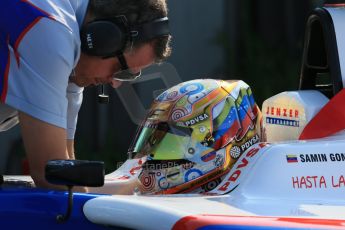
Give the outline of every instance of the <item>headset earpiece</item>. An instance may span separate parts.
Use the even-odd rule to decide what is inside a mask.
[[[129,26],[125,17],[126,16],[119,16],[109,19],[96,20],[89,23],[82,28],[80,33],[81,43],[81,51],[91,56],[108,57],[116,56],[119,53],[124,51],[129,42],[147,41],[156,37],[170,34],[168,22],[168,17],[161,18],[141,25]]]
[[[147,41],[156,37],[160,36],[169,35],[170,33],[169,26],[168,22],[169,22],[167,17],[163,17],[165,18],[160,18],[155,20],[151,22],[145,23],[141,25],[138,25],[131,27],[131,33],[134,41]]]
[[[124,29],[117,24],[111,21],[102,20],[98,20],[89,23],[81,29],[81,47],[82,51],[89,55],[94,56],[106,57],[109,56],[115,56],[117,52],[121,51],[125,48],[127,40],[128,40],[128,36]]]

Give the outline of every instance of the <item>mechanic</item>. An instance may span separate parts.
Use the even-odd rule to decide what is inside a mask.
[[[31,0],[3,0],[0,9],[0,131],[4,131],[12,127],[19,122],[30,169],[30,173],[37,187],[48,188],[60,188],[50,184],[45,180],[44,173],[46,162],[52,159],[74,159],[74,137],[78,112],[82,102],[83,87],[101,84],[109,84],[114,88],[119,87],[122,80],[133,80],[139,76],[142,69],[154,63],[159,63],[169,56],[171,51],[169,44],[171,37],[168,31],[167,6],[165,0],[76,0],[53,1]],[[87,191],[87,188],[79,188],[80,191]]]

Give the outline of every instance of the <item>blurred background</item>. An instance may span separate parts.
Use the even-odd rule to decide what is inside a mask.
[[[107,89],[110,99],[110,103],[106,105],[97,103],[98,88],[86,88],[84,92],[84,101],[80,112],[76,136],[76,155],[78,159],[101,160],[106,162],[106,173],[112,172],[122,164],[127,158],[127,150],[135,134],[137,126],[154,97],[164,90],[182,81],[200,78],[231,79],[241,79],[251,86],[257,103],[261,107],[263,101],[269,97],[283,91],[294,90],[298,88],[305,25],[309,12],[316,7],[322,6],[323,1],[317,0],[223,0],[186,0],[182,1],[168,0],[170,25],[173,38],[172,46],[173,50],[172,55],[163,66],[155,66],[145,71],[142,78],[137,82],[126,84],[118,90]],[[27,167],[19,127],[15,127],[11,130],[0,134],[1,157],[0,172],[4,174],[18,174],[27,173]]]

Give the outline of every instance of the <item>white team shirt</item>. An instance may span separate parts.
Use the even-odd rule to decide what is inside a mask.
[[[77,115],[81,105],[83,88],[77,86],[73,83],[69,83],[69,77],[73,69],[76,65],[80,55],[80,43],[79,30],[82,24],[87,10],[88,0],[61,0],[57,1],[47,0],[31,0],[27,2],[19,0],[6,0],[1,4],[27,4],[19,6],[25,11],[35,9],[38,11],[33,13],[42,12],[49,17],[37,17],[36,22],[34,17],[27,16],[17,19],[19,16],[12,12],[9,23],[18,23],[23,24],[22,21],[17,22],[16,20],[33,21],[25,28],[20,28],[22,37],[18,36],[17,42],[6,44],[5,36],[0,36],[0,52],[5,52],[4,43],[8,48],[8,60],[3,63],[8,65],[7,75],[0,67],[0,79],[2,82],[2,89],[0,88],[1,101],[0,106],[0,131],[5,130],[17,123],[16,116],[18,110],[50,124],[66,129],[68,138],[73,140],[77,121]],[[8,37],[13,38],[19,32],[12,32],[13,28],[4,23],[0,23],[0,33],[6,32]],[[11,11],[15,7],[6,7]]]

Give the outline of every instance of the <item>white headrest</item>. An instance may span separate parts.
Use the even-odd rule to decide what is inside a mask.
[[[291,140],[297,140],[306,125],[319,111],[329,100],[329,99],[320,92],[315,90],[305,90],[301,91],[293,91],[280,93],[264,101],[262,108],[263,122],[262,124],[263,128],[263,139],[268,142],[273,142]]]

